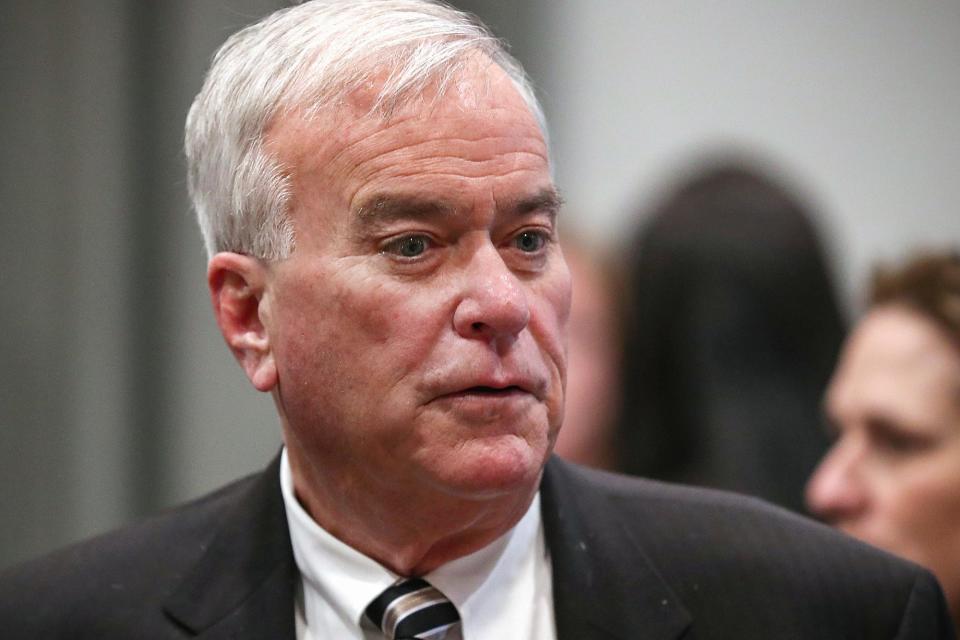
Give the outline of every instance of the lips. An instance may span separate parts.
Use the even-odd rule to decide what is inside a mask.
[[[485,400],[507,399],[523,396],[539,397],[536,391],[537,385],[531,382],[519,379],[511,379],[507,380],[483,380],[461,381],[457,383],[448,382],[433,391],[430,395],[434,401],[448,399],[468,399]]]
[[[444,394],[440,397],[473,396],[480,396],[499,397],[522,393],[531,393],[519,385],[510,385],[502,387],[497,387],[485,385],[476,385],[460,390]]]
[[[508,430],[513,429],[518,418],[538,402],[536,396],[520,385],[501,385],[479,384],[462,387],[436,396],[427,404],[444,412],[449,412],[465,423],[489,425],[496,423]]]

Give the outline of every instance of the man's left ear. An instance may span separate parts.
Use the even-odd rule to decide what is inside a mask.
[[[260,391],[270,391],[277,385],[278,375],[267,330],[263,322],[265,307],[266,268],[259,260],[245,255],[228,252],[221,252],[214,255],[209,261],[207,279],[216,320],[227,344],[254,387]]]

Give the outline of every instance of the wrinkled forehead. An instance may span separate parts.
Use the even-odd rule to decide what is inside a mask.
[[[428,111],[449,102],[451,98],[471,104],[479,104],[498,94],[498,89],[509,86],[516,92],[514,81],[498,64],[482,53],[474,52],[424,77],[420,82],[411,84],[409,90],[399,92],[395,86],[399,81],[394,70],[388,67],[382,67],[374,72],[366,83],[349,88],[344,102],[354,116],[365,116],[372,115],[387,120],[404,107],[420,112]]]
[[[291,119],[298,119],[318,125],[328,124],[334,132],[361,122],[369,126],[384,126],[400,120],[416,117],[426,118],[483,108],[509,108],[528,112],[543,134],[540,118],[521,93],[514,80],[502,67],[483,53],[475,52],[432,73],[414,84],[396,76],[398,69],[384,64],[357,83],[346,87],[336,100],[314,101],[309,94],[296,94],[284,101],[271,118],[265,130],[265,138],[281,124]],[[404,89],[398,89],[397,84],[407,85]]]
[[[448,135],[438,127],[434,135],[422,123],[458,122],[467,136],[479,114],[493,116],[503,124],[501,135],[539,139],[549,166],[549,153],[539,120],[517,89],[512,79],[499,65],[484,56],[475,56],[464,62],[455,75],[435,78],[419,92],[401,101],[388,104],[382,102],[383,82],[390,82],[390,72],[385,70],[372,82],[353,88],[338,101],[319,107],[310,105],[283,109],[273,118],[264,135],[265,149],[283,165],[286,173],[295,178],[296,174],[323,168],[324,164],[345,160],[346,155],[389,131],[395,133],[404,129],[418,128],[426,139]]]

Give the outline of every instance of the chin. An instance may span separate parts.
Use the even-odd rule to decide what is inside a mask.
[[[549,448],[545,438],[542,446],[533,446],[526,440],[517,436],[499,436],[488,438],[471,440],[449,453],[433,460],[433,476],[447,493],[473,498],[486,498],[521,492],[534,492],[538,486],[543,466],[549,453]]]

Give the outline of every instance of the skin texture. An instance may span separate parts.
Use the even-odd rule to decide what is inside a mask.
[[[359,91],[345,106],[307,118],[295,112],[284,115],[267,132],[268,148],[288,170],[293,186],[290,213],[297,245],[289,259],[270,264],[228,252],[212,257],[208,275],[218,320],[229,345],[256,388],[273,393],[281,418],[298,497],[314,519],[334,535],[403,576],[420,574],[482,547],[511,528],[528,508],[562,420],[566,361],[564,332],[570,305],[570,277],[556,238],[557,197],[549,173],[546,145],[535,120],[503,72],[485,60],[474,60],[439,100],[401,108],[387,120],[367,114],[372,96]]]
[[[937,325],[917,312],[901,306],[889,305],[876,308],[863,320],[849,340],[827,394],[826,409],[839,437],[808,483],[807,500],[811,510],[852,535],[932,569],[941,582],[956,621],[960,612],[960,353]]]

